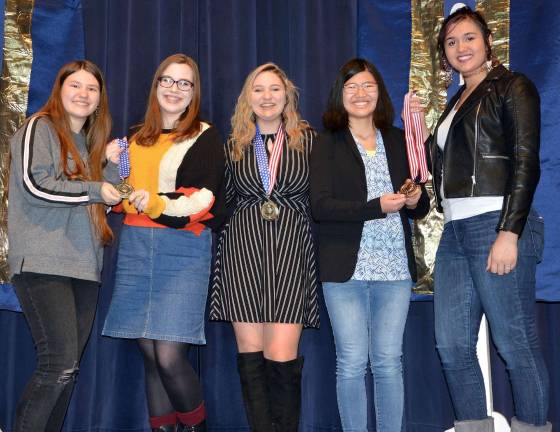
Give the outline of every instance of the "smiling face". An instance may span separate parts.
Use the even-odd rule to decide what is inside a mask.
[[[181,115],[186,109],[192,100],[193,94],[193,87],[187,91],[180,90],[177,86],[176,82],[170,87],[166,88],[158,83],[156,95],[159,104],[163,127],[168,129],[173,128]],[[183,80],[194,81],[192,68],[186,64],[172,63],[162,71],[161,76],[169,77],[175,81]]]
[[[343,92],[343,105],[348,115],[349,121],[368,117],[372,118],[377,104],[378,96],[378,86],[371,72],[366,70],[358,73],[353,76],[344,83]]]
[[[279,126],[282,119],[281,116],[287,101],[285,85],[278,75],[271,71],[264,71],[256,76],[251,88],[249,98],[249,103],[259,125],[261,132],[268,133],[274,133]]]
[[[466,18],[451,26],[445,37],[444,44],[445,55],[449,63],[455,70],[464,75],[467,75],[481,67],[488,57],[487,47],[481,30],[477,24],[470,19]]]
[[[98,107],[100,98],[100,85],[94,75],[82,69],[67,76],[62,85],[60,96],[63,107],[67,114],[70,124],[71,130],[76,133],[80,132],[87,119],[95,110]]]

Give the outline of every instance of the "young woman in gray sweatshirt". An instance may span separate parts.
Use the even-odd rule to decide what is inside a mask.
[[[74,61],[63,66],[57,75],[49,100],[38,113],[30,117],[11,139],[11,155],[8,220],[9,249],[8,258],[12,280],[37,349],[37,366],[18,403],[14,431],[57,431],[61,429],[72,391],[80,359],[90,333],[96,308],[102,261],[103,245],[111,241],[112,234],[105,217],[105,205],[114,205],[122,199],[111,183],[119,182],[118,167],[119,149],[116,143],[107,146],[111,125],[105,86],[100,70],[90,61]]]

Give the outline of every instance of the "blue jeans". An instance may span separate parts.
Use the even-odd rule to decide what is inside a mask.
[[[486,315],[494,342],[501,357],[505,360],[512,387],[517,419],[530,424],[545,425],[547,417],[549,392],[548,374],[539,348],[535,320],[535,269],[542,256],[544,229],[543,221],[536,213],[531,212],[522,235],[518,241],[518,256],[516,268],[508,274],[501,276],[485,271],[490,248],[497,236],[495,229],[501,212],[490,212],[478,216],[446,223],[436,257],[434,302],[436,343],[458,420],[473,420],[487,418],[484,384],[476,354],[477,337],[482,314]]]
[[[365,378],[369,358],[373,376],[377,432],[401,432],[404,402],[404,388],[402,372],[402,342],[411,293],[411,280],[399,281],[361,281],[351,280],[344,283],[323,282],[324,296],[333,331],[336,349],[337,398],[343,431],[362,432],[367,431],[367,400]]]

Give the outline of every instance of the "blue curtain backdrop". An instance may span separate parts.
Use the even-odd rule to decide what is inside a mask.
[[[50,93],[52,84],[60,66],[71,60],[85,57],[84,37],[83,14],[81,0],[36,0],[34,4],[31,31],[33,47],[33,56],[28,103],[27,115],[34,113],[44,104]]]
[[[560,151],[558,145],[560,138],[560,113],[558,107],[558,98],[560,94],[560,83],[558,79],[560,75],[560,38],[551,29],[560,27],[560,2],[540,0],[529,3],[522,0],[511,0],[511,16],[510,51],[511,69],[525,73],[536,85],[541,95],[541,166],[542,172],[534,203],[536,208],[545,218],[546,239],[543,263],[538,268],[537,276],[538,286],[538,297],[548,301],[560,301],[560,262],[558,258],[560,251],[560,226],[557,222],[560,209],[560,205],[555,198],[556,191],[560,189]]]
[[[320,118],[330,86],[339,67],[348,59],[359,53],[368,57],[381,68],[398,113],[408,80],[410,41],[410,2],[402,0],[381,1],[335,0],[231,0],[227,2],[207,0],[92,0],[72,1],[36,0],[36,7],[73,18],[65,24],[57,22],[69,36],[55,40],[85,47],[86,56],[103,68],[107,80],[116,136],[125,134],[128,127],[141,121],[153,71],[165,56],[180,51],[192,56],[199,64],[203,81],[203,115],[214,122],[225,137],[229,130],[229,118],[245,76],[258,64],[271,60],[283,67],[301,91],[301,111],[314,127],[321,129]],[[117,247],[107,250],[98,312],[64,431],[148,431],[141,359],[134,342],[102,337],[100,333],[110,300]],[[438,432],[452,426],[453,413],[433,341],[432,302],[416,302],[411,305],[405,335],[406,430],[414,432]],[[552,147],[557,121],[554,112],[552,75],[558,75],[558,64],[550,58],[560,54],[554,25],[537,27],[532,33],[542,53],[535,58],[535,43],[529,45],[527,33],[522,40],[514,39],[516,28],[530,29],[545,18],[559,21],[558,6],[543,2],[538,9],[519,1],[512,3],[512,61],[515,48],[520,50],[518,66],[538,83],[543,101],[543,126],[551,128],[543,136],[543,177],[558,186],[558,178],[554,179]],[[192,349],[189,355],[199,370],[204,384],[210,431],[247,431],[235,362],[235,344],[230,324],[206,323],[208,346]],[[301,347],[305,359],[301,432],[340,431],[335,392],[334,347],[328,317],[321,303],[321,329],[304,331]],[[34,366],[34,349],[23,315],[0,310],[0,430],[12,431],[15,404]],[[556,303],[538,303],[539,329],[553,386],[550,419],[558,423],[560,408],[560,377],[556,371],[560,361],[560,305]],[[512,403],[503,365],[493,351],[495,407],[507,416],[512,415]],[[546,262],[550,281],[557,271],[552,248],[558,248],[559,237],[549,237]],[[44,89],[48,90],[60,64],[45,69]],[[558,204],[544,195],[542,180],[538,198],[549,205],[548,213]],[[80,4],[83,8],[83,25],[85,40],[77,33]],[[111,215],[111,223],[118,233],[120,217]],[[43,79],[33,70],[32,87]],[[558,285],[550,283],[550,295],[557,295]],[[514,23],[514,7],[523,10]],[[533,68],[543,75],[533,75],[526,69]],[[48,30],[43,36],[49,41]]]

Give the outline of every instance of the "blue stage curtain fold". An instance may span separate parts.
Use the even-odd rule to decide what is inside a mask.
[[[393,104],[395,108],[395,124],[402,128],[402,122],[400,115],[404,96],[408,89],[410,62],[411,36],[411,0],[396,0],[388,2],[381,2],[370,0],[359,0],[358,5],[358,22],[357,45],[358,55],[369,60],[377,67],[383,78]]]
[[[560,117],[558,107],[558,97],[560,93],[560,39],[555,29],[560,28],[560,2],[541,0],[528,3],[521,0],[511,0],[510,25],[510,51],[511,69],[527,75],[536,85],[541,97],[541,178],[534,201],[534,206],[545,219],[545,242],[544,259],[537,269],[537,298],[547,301],[560,301],[560,261],[558,257],[560,253],[560,226],[557,222],[560,211],[560,202],[556,198],[560,185],[559,140],[560,142]]]
[[[84,39],[84,30],[82,16],[82,7],[81,0],[35,0],[33,10],[31,32],[33,48],[33,59],[29,94],[27,116],[35,113],[46,101],[50,93],[54,79],[60,67],[69,61],[76,59],[83,59],[85,54]]]
[[[107,85],[115,136],[125,136],[130,126],[140,123],[143,119],[153,73],[162,59],[176,52],[183,52],[198,61],[198,27],[199,23],[198,8],[199,2],[195,0],[184,1],[178,0],[155,1],[149,0],[97,0],[84,2],[84,19],[87,49],[87,57],[99,66],[104,72]]]
[[[251,70],[261,63],[273,61],[283,68],[301,91],[300,100],[302,114],[314,127],[321,129],[321,114],[325,106],[328,89],[341,65],[356,54],[355,34],[356,30],[357,4],[356,0],[346,2],[313,0],[304,2],[293,0],[280,1],[233,0],[225,3],[208,0],[170,0],[162,1],[140,0],[87,0],[83,1],[87,51],[87,56],[104,70],[108,84],[115,136],[124,134],[129,126],[142,121],[153,72],[162,59],[175,52],[182,52],[194,58],[198,63],[202,80],[202,114],[218,126],[224,137],[229,133],[231,114],[244,79]]]

